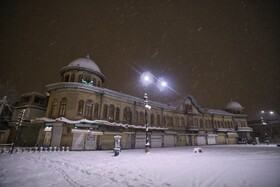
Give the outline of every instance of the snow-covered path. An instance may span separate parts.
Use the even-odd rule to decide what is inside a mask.
[[[154,148],[146,155],[142,149],[124,150],[115,158],[112,151],[64,152],[43,152],[29,153],[27,152],[10,155],[6,153],[0,155],[0,186],[4,187],[19,186],[23,187],[36,186],[68,186],[79,187],[83,186],[104,187],[119,187],[123,186],[134,187],[142,186],[171,187],[196,187],[200,186],[219,187],[240,187],[244,186],[261,187],[276,187],[280,186],[280,148],[275,146],[269,146],[263,145],[259,146],[247,145],[217,145],[213,146],[202,146],[203,153],[192,153],[193,147]]]

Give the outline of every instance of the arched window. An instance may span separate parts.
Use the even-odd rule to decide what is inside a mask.
[[[129,107],[125,107],[124,110],[123,119],[123,123],[126,124],[131,124],[131,115],[132,117],[131,109]]]
[[[150,116],[150,120],[152,121],[150,121],[151,125],[154,125],[154,116],[153,112]]]
[[[160,117],[159,113],[158,115],[157,113],[157,126],[161,126]]]
[[[109,119],[108,117],[109,121],[114,121],[114,120],[115,106],[111,104],[109,107]]]
[[[179,123],[179,118],[180,117],[176,116],[175,121],[175,126],[179,127],[180,126]]]
[[[51,111],[50,116],[50,117],[55,118],[56,116],[57,110],[57,106],[58,104],[56,98],[52,103]]]
[[[187,123],[188,121],[187,126],[189,127],[193,126],[193,122],[192,118],[188,118]]]
[[[174,124],[173,117],[170,117],[171,126],[174,127]]]
[[[116,107],[116,122],[120,122],[120,108],[118,107]]]
[[[145,122],[144,121],[145,116],[144,118],[144,112],[141,111],[140,114],[140,119],[139,123],[140,125],[144,125]]]
[[[185,121],[184,117],[181,117],[181,126],[185,127]]]
[[[85,79],[86,82],[90,82],[90,76],[86,76]]]
[[[72,74],[70,80],[70,82],[74,82],[75,80],[75,74]]]
[[[203,128],[204,128],[204,126],[203,119],[200,119],[200,127]]]
[[[64,83],[65,82],[69,82],[69,74],[65,75]]]
[[[78,106],[77,115],[83,115],[84,101],[82,100],[80,100]]]
[[[138,122],[139,118],[139,112],[137,110],[135,113],[135,122],[137,126],[139,122],[139,120]]]
[[[78,77],[78,82],[81,83],[82,83],[83,75],[80,74]]]
[[[59,117],[64,116],[65,116],[66,112],[67,99],[66,98],[62,98],[61,102],[60,103],[59,113]]]
[[[98,103],[95,103],[94,108],[94,119],[98,119],[99,105]]]
[[[84,117],[87,119],[92,119],[93,105],[93,101],[91,100],[87,100],[85,106],[85,110]]]
[[[94,77],[92,77],[93,84],[91,85],[96,86],[96,78]]]
[[[102,119],[107,120],[108,112],[108,106],[109,105],[105,104],[103,106],[103,114]]]

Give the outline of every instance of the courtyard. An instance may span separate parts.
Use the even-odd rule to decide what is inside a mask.
[[[145,153],[143,149],[138,149],[122,150],[119,156],[114,156],[113,151],[109,150],[99,151],[85,151],[81,152],[77,151],[33,152],[18,152],[11,155],[7,153],[0,154],[0,187],[23,187],[38,186],[42,187],[61,186],[86,187],[90,186],[95,187],[156,187],[243,187],[276,187],[280,186],[280,148],[275,145],[244,145],[222,145],[200,146],[202,153],[193,153],[193,149],[198,146],[188,147],[152,148],[149,153]]]

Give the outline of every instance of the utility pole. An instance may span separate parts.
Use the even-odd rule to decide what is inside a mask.
[[[25,112],[25,109],[24,109],[19,113],[18,118],[16,125],[16,134],[12,143],[12,148],[10,154],[12,154],[14,149],[14,146],[17,142],[20,131],[20,130],[23,120]]]

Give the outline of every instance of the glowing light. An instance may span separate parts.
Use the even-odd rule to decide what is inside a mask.
[[[157,82],[157,86],[161,92],[162,91],[163,91],[166,86],[167,88],[167,82],[163,79],[165,78],[160,77]]]
[[[151,84],[152,82],[153,84],[153,75],[149,72],[145,72],[141,74],[141,81],[144,86],[147,86]]]

